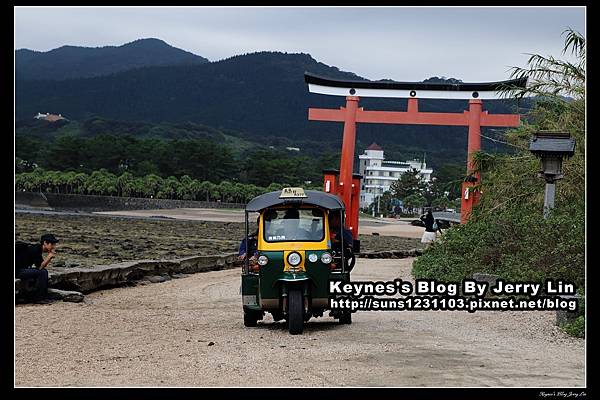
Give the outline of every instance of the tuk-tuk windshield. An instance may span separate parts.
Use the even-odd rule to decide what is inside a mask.
[[[264,240],[268,242],[295,241],[312,241],[319,242],[324,239],[324,211],[314,208],[301,209],[295,208],[289,208],[287,209],[272,209],[265,212],[264,219]]]

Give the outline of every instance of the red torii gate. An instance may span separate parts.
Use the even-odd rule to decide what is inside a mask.
[[[525,87],[527,78],[500,82],[445,84],[394,82],[345,81],[328,79],[305,72],[305,82],[309,85],[309,92],[331,95],[346,96],[346,106],[339,109],[327,109],[309,108],[308,120],[344,122],[343,140],[338,183],[335,174],[325,172],[325,191],[339,196],[344,202],[348,215],[346,226],[352,231],[354,239],[358,240],[358,216],[360,185],[360,179],[356,176],[353,182],[353,167],[356,132],[356,123],[369,123],[435,125],[468,126],[468,147],[467,174],[469,178],[462,184],[461,223],[466,223],[473,207],[478,201],[479,193],[471,190],[480,179],[479,173],[473,173],[473,160],[472,153],[481,149],[481,126],[508,127],[518,126],[520,122],[520,114],[490,114],[482,109],[482,99],[499,99],[498,90],[509,87]],[[469,110],[459,113],[419,112],[417,93],[422,98],[469,99]],[[358,105],[360,97],[383,97],[408,98],[407,111],[366,111]]]

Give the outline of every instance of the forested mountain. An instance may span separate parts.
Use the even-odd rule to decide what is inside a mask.
[[[107,76],[59,81],[16,81],[16,104],[17,120],[29,120],[39,112],[59,113],[72,120],[86,119],[93,115],[121,121],[142,121],[154,123],[197,123],[223,130],[235,130],[252,142],[264,143],[281,138],[281,143],[297,147],[307,143],[320,143],[330,151],[339,151],[342,133],[342,123],[308,121],[307,112],[309,107],[337,108],[344,105],[344,98],[310,94],[304,81],[304,71],[332,78],[366,80],[350,72],[345,72],[317,61],[307,54],[292,54],[277,52],[262,52],[236,56],[216,62],[193,65],[150,67],[127,71]],[[434,165],[449,162],[463,162],[466,157],[467,129],[462,127],[430,126],[402,126],[371,124],[360,124],[357,136],[357,151],[361,151],[375,140],[385,148],[387,158],[400,159],[427,153],[428,162]],[[419,106],[420,111],[462,112],[468,107],[467,100],[421,100]],[[360,105],[366,109],[401,110],[406,109],[406,100],[363,98]],[[514,112],[518,103],[514,101],[486,101],[483,107],[493,113]],[[436,77],[429,80],[444,81]],[[491,144],[484,142],[484,148]]]
[[[26,49],[20,49],[15,52],[16,79],[21,80],[59,80],[100,76],[142,67],[190,64],[200,64],[210,62],[205,58],[171,46],[159,39],[150,38],[140,39],[120,46],[90,47],[65,46],[45,52],[34,51]]]

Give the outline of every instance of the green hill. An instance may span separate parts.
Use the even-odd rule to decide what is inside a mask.
[[[142,67],[206,63],[210,62],[205,58],[171,46],[159,39],[150,38],[141,39],[119,46],[109,46],[93,48],[89,47],[65,46],[45,52],[34,51],[26,49],[20,49],[15,52],[15,59],[16,79],[21,80],[64,80],[107,75],[118,72]]]
[[[73,120],[83,120],[94,114],[112,120],[178,124],[192,123],[212,127],[221,131],[228,130],[238,131],[245,139],[262,144],[276,143],[308,149],[314,152],[318,149],[338,152],[342,134],[342,123],[307,121],[307,111],[309,107],[337,108],[345,104],[342,98],[308,93],[304,78],[305,71],[328,77],[342,79],[364,79],[351,72],[346,72],[319,62],[307,54],[292,54],[277,52],[261,52],[232,57],[221,61],[194,65],[147,67],[118,73],[107,76],[59,81],[16,81],[16,108],[18,120],[28,120],[39,112],[59,113]],[[402,126],[371,124],[360,124],[357,135],[357,153],[374,141],[382,145],[389,159],[413,158],[426,152],[428,162],[434,166],[449,162],[463,162],[466,158],[467,129],[462,127],[430,126]],[[423,111],[462,112],[468,106],[466,101],[440,100],[421,100],[419,108]],[[361,104],[365,109],[402,110],[406,109],[406,99],[361,99]],[[483,107],[493,113],[515,112],[517,104],[513,101],[486,101]],[[497,148],[492,142],[484,142],[484,147]]]

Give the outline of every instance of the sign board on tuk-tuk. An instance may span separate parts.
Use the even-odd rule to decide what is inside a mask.
[[[308,197],[305,193],[303,188],[301,187],[286,187],[288,188],[283,188],[279,197],[280,198],[304,198]]]

